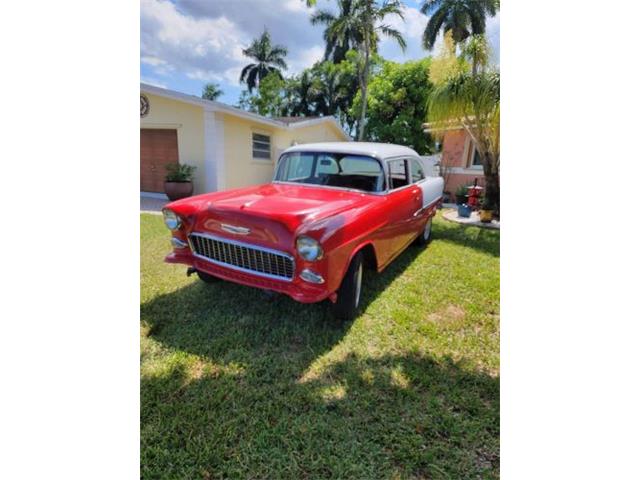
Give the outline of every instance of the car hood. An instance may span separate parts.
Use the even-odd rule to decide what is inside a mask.
[[[291,239],[293,234],[303,226],[344,212],[365,207],[378,199],[375,195],[345,190],[314,186],[274,183],[196,196],[168,204],[167,207],[183,215],[195,217],[195,230],[228,236],[229,227],[249,228],[251,233],[243,238],[249,239],[261,240],[267,243],[278,243]]]
[[[224,193],[211,198],[209,207],[219,211],[225,211],[277,220],[286,225],[290,231],[296,230],[301,224],[322,219],[344,211],[365,205],[371,201],[371,196],[364,193],[320,187],[273,183]]]

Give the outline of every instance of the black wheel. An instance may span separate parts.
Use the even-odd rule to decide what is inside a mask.
[[[360,303],[362,285],[363,269],[363,256],[361,252],[358,252],[353,259],[337,292],[337,299],[336,303],[332,305],[332,313],[338,319],[347,321],[352,320],[355,316]]]
[[[197,275],[198,275],[199,279],[206,283],[215,283],[220,281],[221,280],[217,277],[213,276],[201,271],[196,271]]]
[[[430,217],[425,226],[425,228],[421,234],[416,238],[416,244],[420,246],[424,246],[428,244],[431,238],[432,220],[433,217]]]

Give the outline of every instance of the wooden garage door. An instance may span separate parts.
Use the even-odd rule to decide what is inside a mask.
[[[178,155],[177,132],[175,129],[140,129],[140,187],[141,191],[152,192],[164,192],[164,181],[166,172],[165,165],[169,163],[178,163]]]

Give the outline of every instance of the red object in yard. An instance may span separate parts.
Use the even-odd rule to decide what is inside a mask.
[[[479,206],[481,194],[482,194],[483,187],[477,186],[477,178],[476,178],[473,186],[468,187],[467,197],[468,195],[467,203],[470,207],[475,208]]]

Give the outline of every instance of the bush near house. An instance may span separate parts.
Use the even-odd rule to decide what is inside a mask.
[[[266,298],[259,290],[223,282],[212,286],[185,275],[185,268],[161,262],[169,247],[169,234],[158,215],[141,215],[141,478],[155,478],[499,478],[499,233],[435,219],[432,243],[425,249],[410,247],[381,274],[366,275],[363,290],[363,312],[352,324],[335,324],[323,304],[301,305],[285,297]]]

